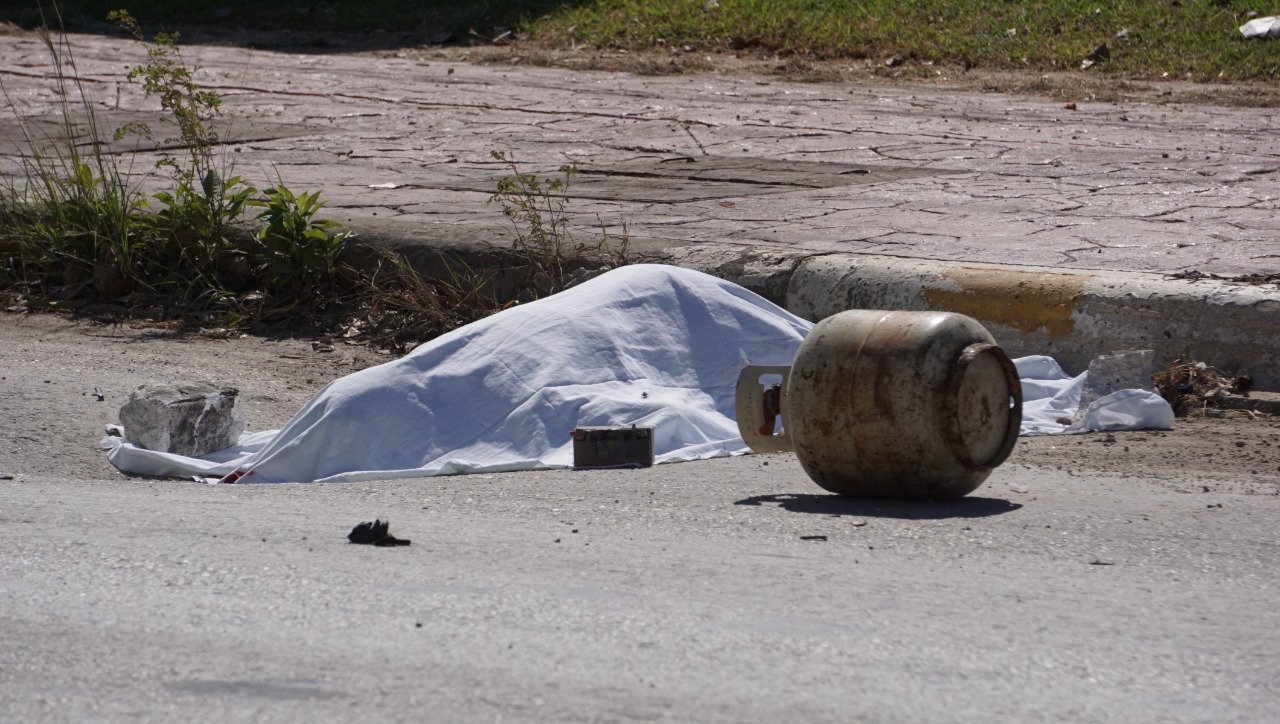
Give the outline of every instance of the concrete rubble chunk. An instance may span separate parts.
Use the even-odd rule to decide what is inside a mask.
[[[142,385],[132,392],[128,401],[121,409],[119,415],[128,442],[145,449],[196,457],[229,447],[237,443],[245,425],[243,409],[239,406],[238,389],[197,382],[171,385],[156,384]]]
[[[1099,356],[1090,362],[1087,377],[1081,393],[1079,408],[1082,413],[1091,403],[1102,397],[1121,390],[1132,389],[1154,390],[1151,378],[1153,370],[1154,354],[1153,350],[1127,350],[1112,354]]]

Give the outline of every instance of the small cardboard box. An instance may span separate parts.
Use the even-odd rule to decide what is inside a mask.
[[[645,467],[654,465],[654,428],[631,426],[577,427],[570,433],[574,440],[574,467],[579,468],[624,467]]]

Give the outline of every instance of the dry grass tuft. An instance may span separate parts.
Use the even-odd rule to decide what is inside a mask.
[[[1209,409],[1220,409],[1225,398],[1230,394],[1247,392],[1252,382],[1248,375],[1232,376],[1202,362],[1189,359],[1178,359],[1164,370],[1153,375],[1152,381],[1156,389],[1173,408],[1178,417],[1193,415],[1205,416]]]

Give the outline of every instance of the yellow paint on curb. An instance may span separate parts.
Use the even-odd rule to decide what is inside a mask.
[[[949,270],[934,282],[947,281],[945,289],[928,284],[921,290],[921,296],[931,309],[963,313],[980,321],[999,324],[1027,333],[1043,328],[1055,339],[1069,334],[1075,329],[1072,315],[1076,310],[1086,283],[1093,279],[1092,275],[1068,273],[1045,273],[961,267]]]

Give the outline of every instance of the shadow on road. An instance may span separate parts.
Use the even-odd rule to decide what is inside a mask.
[[[841,516],[875,517],[917,520],[931,520],[955,518],[979,518],[1003,514],[1020,509],[1022,505],[1001,499],[969,497],[951,501],[896,501],[852,498],[831,494],[783,493],[754,496],[735,501],[735,505],[759,506],[773,504],[792,512]]]

